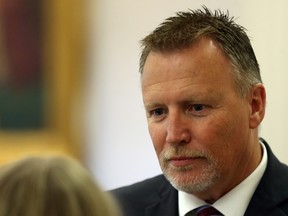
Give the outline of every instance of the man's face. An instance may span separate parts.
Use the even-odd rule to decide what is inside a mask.
[[[202,39],[196,44],[186,49],[168,53],[151,52],[146,61],[142,76],[142,89],[143,99],[147,115],[149,132],[163,172],[168,179],[177,189],[197,195],[203,199],[210,200],[218,198],[235,186],[254,170],[260,159],[259,152],[261,146],[250,141],[255,139],[255,129],[251,127],[251,120],[252,106],[249,97],[243,99],[237,94],[235,82],[233,75],[233,67],[214,41],[210,39]]]

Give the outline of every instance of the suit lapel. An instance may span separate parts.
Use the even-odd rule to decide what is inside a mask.
[[[266,170],[253,196],[245,213],[245,216],[264,215],[275,215],[279,216],[283,215],[287,215],[283,210],[285,199],[287,203],[288,192],[284,190],[287,186],[286,178],[288,178],[287,173],[287,166],[280,163],[279,161],[272,152],[269,146],[264,139],[260,140],[264,143],[267,150],[268,158],[268,162]],[[279,205],[283,205],[282,207]]]
[[[173,216],[178,215],[178,194],[177,190],[173,188],[169,182],[165,180],[166,181],[159,190],[158,193],[158,197],[154,203],[146,208],[146,216],[159,216],[157,215]]]

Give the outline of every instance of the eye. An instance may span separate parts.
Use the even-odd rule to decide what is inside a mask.
[[[158,109],[154,109],[149,112],[150,116],[153,116],[158,117],[164,114],[165,114],[165,110],[162,108],[156,108]]]
[[[192,105],[190,109],[192,109],[192,111],[200,112],[201,111],[205,108],[205,106],[201,104],[194,104],[196,105]]]
[[[204,116],[208,114],[208,107],[206,105],[202,104],[190,104],[187,109],[187,111],[190,115],[199,116],[199,117]]]

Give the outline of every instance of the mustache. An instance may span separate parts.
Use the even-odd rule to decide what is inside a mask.
[[[173,158],[196,158],[198,157],[207,158],[209,161],[211,157],[209,153],[205,152],[202,150],[197,149],[193,149],[193,150],[186,147],[180,146],[176,146],[174,147],[170,147],[161,152],[160,157],[162,160],[167,161],[172,159]]]

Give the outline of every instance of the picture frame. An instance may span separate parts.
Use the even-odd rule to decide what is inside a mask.
[[[83,156],[83,147],[81,130],[82,101],[81,96],[82,92],[85,64],[85,8],[84,1],[78,0],[41,0],[42,32],[42,51],[43,85],[45,89],[43,93],[44,102],[43,111],[44,127],[36,129],[22,130],[0,130],[0,164],[8,162],[20,157],[31,155],[42,155],[61,154],[71,156],[81,160]]]

